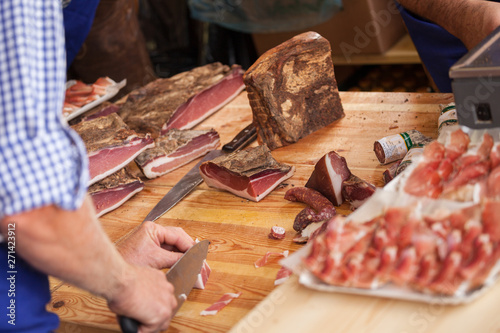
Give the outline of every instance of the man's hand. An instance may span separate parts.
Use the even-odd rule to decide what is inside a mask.
[[[129,282],[124,284],[122,289],[117,291],[112,298],[108,299],[108,305],[110,309],[117,314],[130,317],[139,321],[141,325],[139,328],[140,333],[156,332],[159,330],[167,330],[172,317],[172,311],[177,305],[177,301],[173,294],[173,286],[167,280],[164,273],[162,271],[146,267],[141,267],[130,265],[129,269],[124,273],[126,276],[125,280]]]
[[[187,250],[195,244],[193,240],[182,228],[174,227],[165,227],[152,222],[144,222],[136,232],[119,244],[117,248],[127,262],[131,264],[142,266],[147,266],[159,269],[171,267]]]

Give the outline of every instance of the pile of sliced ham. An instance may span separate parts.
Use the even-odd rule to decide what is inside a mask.
[[[66,117],[78,110],[82,107],[98,99],[107,94],[107,88],[116,84],[116,83],[108,77],[101,77],[92,84],[87,84],[82,81],[77,80],[66,89],[63,110],[63,115]]]
[[[460,209],[436,209],[428,213],[423,213],[419,204],[404,207],[389,207],[381,214],[362,223],[350,222],[338,215],[329,220],[325,231],[311,241],[311,249],[304,262],[308,269],[317,277],[328,284],[339,286],[372,289],[391,283],[421,292],[443,295],[460,295],[479,288],[498,273],[500,254],[500,230],[498,226],[499,206],[492,208],[485,204],[478,204]]]
[[[460,129],[448,132],[442,142],[434,141],[424,148],[423,155],[406,179],[403,186],[404,191],[412,195],[461,201],[471,201],[476,200],[480,197],[495,197],[500,195],[500,191],[497,190],[497,178],[500,173],[500,144],[495,144],[491,134],[485,133],[482,137],[482,141],[472,146],[469,136]]]

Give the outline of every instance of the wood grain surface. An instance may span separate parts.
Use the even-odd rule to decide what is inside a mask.
[[[296,166],[295,175],[261,201],[257,203],[208,187],[203,183],[156,222],[162,225],[183,227],[194,238],[209,239],[211,243],[207,260],[213,270],[205,290],[193,290],[173,320],[167,332],[227,332],[246,316],[273,291],[277,292],[290,284],[276,288],[273,281],[280,266],[275,259],[265,267],[255,268],[253,263],[269,251],[278,252],[286,250],[294,251],[301,247],[291,241],[295,234],[292,228],[293,221],[298,212],[304,208],[304,204],[288,202],[283,198],[286,191],[293,186],[303,186],[310,175],[317,160],[333,149],[345,157],[352,173],[378,186],[383,186],[382,173],[387,167],[379,164],[373,152],[374,141],[388,135],[418,128],[423,134],[433,137],[437,137],[437,121],[439,114],[439,104],[452,101],[452,95],[446,94],[342,92],[341,97],[346,117],[304,138],[292,145],[274,150],[272,154],[277,161]],[[58,332],[106,332],[119,330],[115,316],[108,309],[104,300],[51,277],[52,300],[47,309],[59,315],[63,323]],[[100,218],[103,228],[115,243],[133,230],[163,196],[196,162],[192,163],[159,178],[147,181],[145,188],[122,206]],[[239,131],[251,122],[252,116],[246,93],[242,92],[235,100],[202,123],[197,128],[214,128],[219,132],[222,143],[226,143]],[[199,316],[200,312],[228,292],[242,292],[241,296],[215,316]],[[288,231],[285,240],[272,240],[267,237],[273,225],[282,226]],[[370,314],[375,317],[384,315],[376,306],[379,301],[369,299],[368,303],[372,308]],[[302,301],[313,295],[312,291],[302,290],[298,301]],[[350,214],[350,209],[346,204],[337,209],[341,214]],[[363,297],[358,297],[360,304],[366,301]]]

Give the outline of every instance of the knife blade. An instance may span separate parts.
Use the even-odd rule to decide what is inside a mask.
[[[174,286],[174,295],[177,301],[177,306],[172,312],[172,317],[174,316],[187,298],[195,283],[198,275],[200,272],[208,253],[208,247],[210,243],[208,240],[204,240],[193,245],[169,270],[166,275],[167,280]],[[129,317],[118,316],[118,320],[123,333],[136,333],[140,325],[138,321]]]
[[[211,160],[219,156],[233,152],[243,148],[254,140],[257,135],[255,126],[252,123],[246,127],[235,136],[233,140],[223,146],[221,150],[213,150],[210,152],[200,161],[179,181],[172,188],[157,204],[150,212],[143,221],[154,221],[173,207],[188,194],[198,185],[203,182],[203,179],[199,173],[199,168],[202,163],[206,161]]]

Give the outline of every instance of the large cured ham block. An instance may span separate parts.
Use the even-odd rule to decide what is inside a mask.
[[[154,147],[154,140],[148,136],[140,136],[134,131],[130,129],[115,112],[109,115],[78,123],[72,127],[81,137],[85,143],[89,160],[90,185],[110,175],[129,164],[136,157],[146,149]]]
[[[155,147],[147,150],[140,154],[136,159],[136,161],[143,171],[145,176],[149,178],[155,178],[170,172],[215,149],[220,145],[220,139],[218,133],[214,130],[182,130],[172,129],[163,136],[158,137],[155,141]]]
[[[314,32],[308,32],[299,35],[266,52],[246,71],[244,78],[253,115],[254,123],[257,128],[258,138],[261,143],[265,143],[271,150],[294,143],[306,136],[343,117],[344,113],[339,94],[332,61],[330,44],[326,39]]]
[[[119,114],[132,129],[139,133],[149,133],[155,138],[173,128],[180,129],[190,129],[233,99],[244,89],[244,84],[242,79],[243,71],[240,66],[236,65],[229,67],[216,62],[181,73],[169,78],[158,79],[137,90],[131,92],[127,100],[122,106]]]
[[[257,202],[261,200],[282,182],[294,175],[295,167],[279,163],[273,158],[267,146],[263,145],[252,148],[217,157],[211,161],[203,162],[200,167],[200,173],[208,186],[228,191],[238,196]]]
[[[117,208],[132,197],[134,195],[139,192],[144,188],[144,184],[140,179],[135,177],[125,168],[123,168],[117,172],[90,186],[88,192],[92,198],[97,216],[98,217]]]

